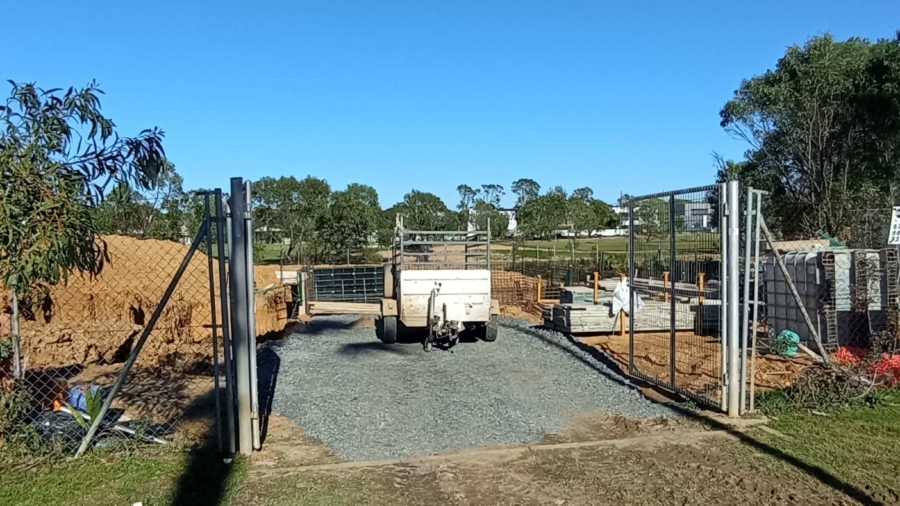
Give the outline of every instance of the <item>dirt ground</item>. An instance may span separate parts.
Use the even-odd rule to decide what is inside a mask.
[[[33,368],[62,367],[74,365],[111,364],[123,362],[144,327],[151,318],[188,249],[187,245],[171,241],[145,240],[113,235],[103,237],[104,264],[100,274],[93,277],[73,273],[66,283],[50,288],[49,292],[22,301],[22,344],[28,365]],[[212,354],[208,258],[201,250],[194,255],[157,323],[138,360],[139,365],[164,365],[187,370],[196,364],[208,362]],[[280,331],[287,322],[291,301],[290,290],[276,287],[256,296],[257,335]],[[279,266],[260,266],[254,270],[257,291],[281,283],[275,274]],[[213,261],[213,278],[218,281],[217,265]]]
[[[566,430],[537,444],[494,447],[398,461],[342,463],[334,454],[286,420],[272,417],[265,449],[254,456],[250,471],[237,504],[284,504],[463,505],[640,505],[644,506],[761,504],[782,505],[833,505],[856,504],[822,482],[740,442],[731,432],[709,429],[697,422],[650,420],[632,420],[595,413],[586,413],[575,416]]]
[[[720,375],[720,345],[716,340],[689,333],[677,333],[676,377],[677,385],[693,391],[699,391],[708,386],[715,383]],[[790,386],[809,367],[816,363],[812,358],[804,355],[791,358],[759,354],[757,358],[755,378],[757,388],[763,389],[784,388]],[[642,373],[652,377],[669,378],[669,341],[670,337],[668,333],[642,333],[635,336],[635,367]],[[581,338],[582,342],[606,353],[612,357],[624,371],[628,371],[629,336],[606,335]]]

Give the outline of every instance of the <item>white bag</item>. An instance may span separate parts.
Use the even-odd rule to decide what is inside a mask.
[[[629,306],[629,299],[630,289],[628,285],[628,279],[624,278],[618,282],[614,290],[612,301],[612,314],[618,314],[621,310],[628,314]],[[645,305],[637,293],[635,293],[634,309],[636,313],[640,312]]]

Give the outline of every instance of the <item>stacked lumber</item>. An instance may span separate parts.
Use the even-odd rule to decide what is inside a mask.
[[[610,317],[610,305],[598,305],[560,304],[553,307],[552,312],[552,322],[555,329],[565,333],[576,333],[606,331],[612,330],[612,323],[614,318]]]
[[[543,305],[541,310],[542,310],[543,327],[550,329],[554,329],[555,327],[553,320],[553,313],[554,305]]]
[[[308,301],[308,311],[310,315],[339,315],[343,314],[360,315],[381,315],[381,304],[344,302],[320,301]]]
[[[560,289],[560,304],[593,304],[593,296],[594,292],[592,288],[577,286],[572,286],[568,287],[564,287]]]

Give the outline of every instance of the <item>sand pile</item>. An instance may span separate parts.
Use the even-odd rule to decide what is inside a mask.
[[[121,236],[105,236],[105,256],[102,272],[94,278],[73,274],[65,285],[52,287],[47,295],[23,302],[21,327],[23,348],[32,367],[65,366],[75,364],[106,364],[124,361],[144,326],[150,318],[188,250],[188,246],[170,241],[144,240]],[[138,359],[139,364],[190,368],[209,361],[212,351],[208,258],[199,250],[194,256]],[[283,328],[288,316],[290,293],[286,288],[278,288],[257,296],[257,334],[263,334]],[[258,272],[256,286],[260,288],[277,282],[273,273]],[[218,281],[218,272],[214,263],[214,276]]]

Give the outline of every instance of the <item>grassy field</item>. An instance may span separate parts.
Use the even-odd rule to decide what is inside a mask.
[[[651,451],[595,448],[542,452],[517,459],[482,465],[475,462],[431,466],[387,466],[357,471],[255,475],[243,459],[229,466],[208,455],[173,451],[135,456],[92,455],[80,460],[30,468],[0,456],[0,505],[45,506],[60,504],[125,505],[141,502],[145,505],[348,505],[371,504],[398,505],[429,504],[594,504],[597,497],[634,504],[657,506],[672,504],[733,504],[736,499],[751,504],[900,504],[900,487],[895,480],[900,467],[900,396],[894,391],[875,407],[860,406],[818,415],[804,411],[778,415],[767,424],[775,432],[753,429],[736,440],[685,446],[654,447]],[[721,481],[721,487],[708,486]]]
[[[208,454],[168,450],[161,453],[126,457],[100,454],[89,455],[79,460],[39,466],[34,469],[17,468],[14,459],[0,458],[0,504],[22,506],[78,505],[119,506],[142,502],[144,506],[183,505],[234,505],[240,487],[246,475],[248,464],[246,460],[238,459],[231,466]]]

